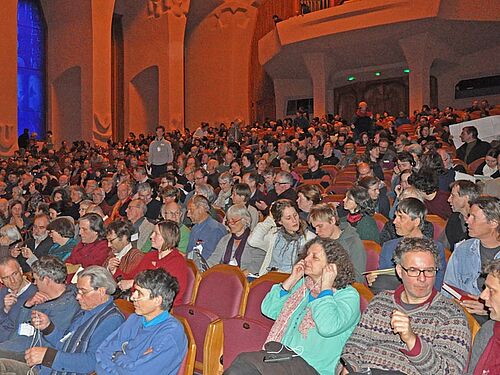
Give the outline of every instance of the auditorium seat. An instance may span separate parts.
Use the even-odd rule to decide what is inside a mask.
[[[246,318],[258,321],[270,327],[275,322],[268,318],[261,313],[261,303],[273,285],[285,281],[290,275],[286,273],[276,272],[269,272],[250,283],[248,295],[246,301],[246,307],[243,316]]]
[[[374,296],[373,292],[365,285],[361,283],[357,282],[354,282],[352,286],[357,290],[360,296],[360,309],[361,313],[363,313]]]
[[[187,260],[188,271],[187,278],[187,284],[183,300],[183,304],[188,304],[193,302],[196,296],[197,290],[201,276],[201,275],[195,263],[191,260]]]
[[[442,234],[445,230],[446,224],[446,220],[439,216],[434,214],[429,214],[426,216],[426,220],[432,223],[434,228],[434,232],[433,239],[438,242]]]
[[[184,317],[173,314],[173,316],[181,322],[184,328],[188,343],[188,347],[187,351],[177,375],[192,375],[194,372],[194,367],[196,355],[196,345],[193,334],[188,322]]]
[[[243,352],[256,351],[261,350],[269,333],[270,327],[260,322],[242,317],[235,317],[226,319],[219,319],[211,323],[208,327],[205,340],[204,356],[203,365],[204,363],[203,373],[213,375],[220,374],[226,369],[230,367],[237,355]]]
[[[367,257],[366,267],[365,271],[373,271],[379,269],[379,261],[381,250],[381,246],[377,242],[370,240],[362,240],[363,244]]]
[[[374,219],[377,225],[380,234],[384,226],[388,221],[388,219],[383,215],[379,213],[375,213],[373,216]]]

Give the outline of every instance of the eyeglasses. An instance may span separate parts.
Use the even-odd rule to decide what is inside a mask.
[[[274,181],[274,184],[285,185],[290,183],[287,182],[282,182]]]
[[[77,288],[77,294],[81,295],[83,295],[81,296],[86,295],[92,292],[93,291],[97,290],[97,288],[95,288],[88,290],[83,289],[79,288]]]
[[[236,219],[229,219],[227,220],[227,224],[233,225],[241,221],[243,219],[241,218],[236,218],[238,219],[234,218]]]
[[[111,239],[107,238],[107,240],[110,244],[111,243],[115,240],[119,238],[116,236],[115,238]]]
[[[421,269],[417,269],[412,267],[408,268],[406,268],[401,265],[400,265],[402,269],[406,272],[409,277],[418,277],[423,273],[426,278],[431,278],[435,277],[437,272],[440,269],[436,268],[432,268],[423,270]]]

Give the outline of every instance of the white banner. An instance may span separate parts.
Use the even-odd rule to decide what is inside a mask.
[[[484,141],[491,142],[491,141],[500,139],[500,115],[496,115],[460,123],[458,124],[450,125],[450,133],[452,134],[455,147],[458,149],[463,143],[460,139],[460,135],[462,130],[465,126],[473,126],[477,128],[478,132],[478,138]]]

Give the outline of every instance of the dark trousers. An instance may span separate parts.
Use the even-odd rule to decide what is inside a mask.
[[[318,375],[318,372],[299,356],[290,359],[285,361],[270,363],[264,362],[264,357],[268,355],[267,351],[261,350],[263,351],[242,353],[234,360],[230,368],[224,371],[224,375]]]
[[[154,179],[166,175],[167,171],[167,164],[157,165],[151,164],[151,177]]]

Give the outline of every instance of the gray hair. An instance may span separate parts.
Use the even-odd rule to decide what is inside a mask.
[[[137,192],[150,192],[151,194],[152,190],[151,185],[147,182],[142,182],[137,185]]]
[[[435,267],[439,269],[440,261],[440,256],[439,251],[435,242],[431,239],[423,237],[424,238],[403,238],[396,248],[393,258],[395,265],[401,265],[403,255],[410,252],[428,252],[432,254],[434,258],[435,262]]]
[[[208,214],[210,211],[210,203],[208,199],[205,196],[197,194],[191,198],[189,202],[193,202],[191,203],[196,207],[198,207],[203,208]]]
[[[52,256],[43,256],[38,260],[31,266],[33,273],[37,275],[41,279],[47,277],[51,280],[58,284],[65,284],[67,276],[67,270],[64,262],[56,257]]]
[[[86,268],[78,273],[78,277],[79,279],[86,276],[90,277],[90,284],[92,288],[96,289],[100,288],[104,288],[107,295],[112,295],[116,290],[117,285],[110,272],[106,268],[97,265],[93,265]]]
[[[252,222],[252,219],[250,214],[248,210],[245,205],[241,204],[235,204],[230,207],[227,211],[226,216],[226,220],[231,219],[229,218],[237,217],[241,218],[245,226],[245,228],[249,228]]]
[[[281,171],[277,173],[275,177],[276,178],[280,177],[283,181],[281,182],[285,182],[292,186],[293,186],[293,181],[294,183],[293,177],[290,173],[282,171]]]
[[[425,218],[427,214],[427,209],[424,203],[420,199],[409,197],[411,198],[406,198],[401,200],[397,205],[396,212],[404,213],[409,216],[411,220],[419,219],[419,229],[422,230],[424,229]]]
[[[142,209],[141,210],[144,216],[145,215],[147,211],[147,205],[142,199],[136,198],[138,199],[134,199],[129,202],[129,205],[133,203],[133,204],[137,205],[138,209]]]
[[[225,172],[221,174],[218,179],[219,183],[221,182],[225,182],[231,184],[229,185],[233,185],[233,179],[232,175],[228,172]]]
[[[22,239],[22,237],[18,229],[15,225],[9,224],[7,224],[0,228],[0,236],[4,236],[8,238],[11,242],[11,243]]]
[[[201,184],[196,187],[196,191],[198,195],[201,195],[207,198],[210,203],[214,203],[216,196],[214,190],[212,186],[208,184]]]
[[[414,154],[419,157],[421,156],[423,152],[422,148],[420,144],[415,143],[407,146],[405,146],[405,150],[412,154]]]

